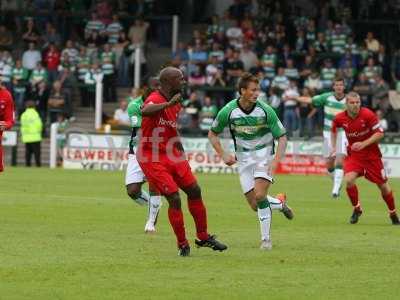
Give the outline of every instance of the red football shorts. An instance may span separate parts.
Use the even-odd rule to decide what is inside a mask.
[[[355,172],[359,174],[359,176],[364,176],[368,180],[376,184],[382,184],[387,182],[387,177],[382,160],[381,159],[365,160],[355,159],[350,156],[345,157],[344,164],[344,173]]]
[[[160,193],[160,194],[168,196],[179,191],[179,188],[183,189],[197,182],[192,172],[189,164],[186,159],[178,161],[172,161],[165,155],[160,154],[160,156],[157,162],[151,162],[151,153],[146,155],[146,153],[142,151],[141,159],[139,159],[139,164],[149,183],[153,185]]]

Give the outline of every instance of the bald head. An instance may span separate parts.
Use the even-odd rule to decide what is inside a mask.
[[[181,92],[182,89],[185,82],[182,72],[178,69],[174,67],[167,67],[163,69],[162,69],[160,73],[159,78],[161,86],[161,90],[170,98],[174,95]]]

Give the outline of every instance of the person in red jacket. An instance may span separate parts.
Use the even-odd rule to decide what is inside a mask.
[[[3,131],[10,129],[14,123],[14,105],[11,93],[7,89],[4,85],[0,76],[0,172],[2,172],[4,168],[3,165],[3,154],[1,142],[2,140]]]
[[[344,180],[346,184],[347,193],[353,207],[353,213],[350,219],[351,224],[356,224],[363,211],[359,199],[357,186],[355,183],[358,177],[363,176],[371,182],[377,185],[381,192],[382,197],[388,207],[389,215],[393,225],[400,225],[399,219],[396,213],[394,196],[392,190],[387,181],[387,177],[382,160],[382,155],[378,143],[383,138],[384,134],[376,114],[367,108],[361,106],[360,96],[354,92],[349,92],[346,97],[346,110],[336,115],[333,121],[331,136],[332,144],[332,149],[336,148],[336,137],[338,128],[342,128],[346,135],[348,142],[347,156],[344,161]]]
[[[58,74],[58,67],[60,63],[61,56],[60,52],[54,44],[53,43],[49,45],[49,48],[44,57],[44,59],[45,65],[48,71],[49,76],[49,80],[50,82],[54,82],[57,78]]]

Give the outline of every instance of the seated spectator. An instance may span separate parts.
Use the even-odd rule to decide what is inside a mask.
[[[317,32],[315,22],[314,20],[309,20],[307,24],[306,31],[306,40],[308,44],[312,44],[316,41],[317,37]]]
[[[378,109],[378,110],[375,111],[376,114],[378,118],[380,126],[384,131],[387,131],[388,129],[388,122],[385,118],[382,111]]]
[[[42,62],[38,62],[36,67],[32,72],[29,78],[29,80],[31,87],[33,90],[37,88],[40,83],[42,83],[46,86],[48,82],[48,73],[46,69],[43,66]]]
[[[116,88],[115,79],[115,53],[111,48],[110,44],[105,44],[102,52],[100,56],[100,60],[102,71],[104,75],[103,82],[103,90],[104,102],[116,102],[117,100]]]
[[[70,114],[67,113],[66,97],[65,93],[62,90],[62,86],[60,81],[55,81],[53,84],[47,104],[48,113],[49,117],[49,122],[51,123],[56,122],[57,118],[57,116],[61,113],[65,114],[66,116],[70,117]]]
[[[7,89],[11,91],[12,87],[12,78],[13,60],[9,52],[4,50],[1,54],[0,63],[0,75],[2,78],[2,82],[6,87]]]
[[[172,55],[173,60],[174,58],[179,57],[182,62],[185,63],[188,61],[189,61],[189,53],[186,44],[182,42],[179,42],[177,46],[177,49]]]
[[[111,123],[113,129],[125,129],[129,130],[130,128],[130,119],[129,117],[127,107],[128,109],[128,101],[124,99],[123,99],[119,101],[119,106],[120,107],[115,110],[113,120],[109,123]]]
[[[318,53],[324,53],[329,52],[329,48],[330,49],[327,41],[326,40],[325,34],[323,32],[319,32],[317,35],[317,39],[313,44],[315,48]]]
[[[369,81],[372,83],[376,82],[374,81],[377,75],[381,76],[382,72],[382,68],[379,66],[375,64],[375,61],[373,57],[369,57],[367,61],[367,65],[363,68],[362,73],[364,73]]]
[[[330,39],[331,47],[331,51],[335,53],[343,54],[345,50],[346,45],[346,41],[347,37],[342,28],[340,24],[336,24],[333,32],[331,36],[331,41]]]
[[[28,18],[27,20],[26,27],[25,31],[23,32],[22,37],[23,41],[27,44],[34,43],[38,43],[40,38],[39,32],[36,28],[35,24],[32,18]]]
[[[42,57],[40,51],[36,50],[35,45],[32,41],[30,44],[29,42],[29,48],[23,53],[22,58],[22,64],[24,68],[28,70],[30,74],[33,70],[42,59]]]
[[[147,32],[149,28],[150,25],[142,19],[138,18],[139,19],[136,19],[134,23],[129,29],[128,36],[129,40],[135,40],[137,44],[138,43],[145,45],[147,41]]]
[[[357,72],[355,68],[354,68],[351,60],[346,60],[344,65],[339,69],[340,76],[344,78],[345,84],[345,85],[349,90],[353,85],[355,76]]]
[[[321,80],[323,87],[323,89],[330,89],[333,83],[333,79],[335,78],[337,71],[338,70],[334,67],[331,59],[326,59],[324,62],[323,66],[321,69]]]
[[[117,44],[120,36],[120,33],[123,32],[124,29],[122,25],[119,20],[119,18],[117,14],[113,14],[112,18],[112,22],[109,24],[107,26],[105,30],[105,34],[107,37],[107,42],[112,45]]]
[[[289,80],[293,80],[298,81],[300,77],[298,70],[295,66],[294,64],[294,60],[290,58],[286,60],[286,66],[284,70],[284,74]]]
[[[389,86],[385,81],[380,75],[376,75],[375,79],[374,80],[375,84],[373,84],[372,89],[372,107],[374,110],[379,109],[384,113],[386,113],[387,112],[390,105],[388,95],[389,97]]]
[[[212,44],[212,48],[210,52],[209,53],[209,59],[210,61],[211,57],[216,57],[218,62],[221,63],[223,62],[225,56],[224,51],[221,50],[221,45],[215,42]]]
[[[300,103],[299,106],[299,123],[300,137],[306,137],[309,139],[314,136],[315,122],[314,117],[317,112],[317,109],[306,103]],[[309,89],[305,88],[304,87],[302,95],[305,96],[309,96],[311,97],[313,95]]]
[[[310,93],[315,94],[322,90],[323,86],[321,81],[319,73],[316,71],[312,72],[307,78],[304,83],[304,86]]]
[[[305,38],[305,34],[303,30],[298,30],[297,33],[295,47],[295,51],[301,53],[305,52],[307,47],[306,39]]]
[[[12,50],[12,46],[14,42],[14,39],[12,33],[7,29],[5,25],[0,25],[0,51],[5,50],[10,51]]]
[[[102,81],[104,76],[102,72],[101,68],[98,63],[94,62],[85,75],[86,95],[88,96],[83,99],[81,99],[85,101],[80,105],[83,107],[94,107],[95,105],[95,97],[96,85],[97,81]]]
[[[281,94],[286,90],[289,88],[290,82],[289,84],[289,80],[285,74],[285,70],[283,67],[279,67],[278,69],[277,76],[275,76],[272,82],[271,87],[275,88],[279,89],[278,90]]]
[[[284,125],[287,130],[288,136],[292,136],[294,132],[298,127],[298,113],[297,102],[296,100],[300,95],[298,91],[297,85],[295,81],[291,80],[288,87],[282,95],[283,105],[284,109],[283,114],[283,121]]]
[[[96,12],[92,12],[91,15],[91,19],[86,25],[84,31],[84,35],[85,39],[88,39],[94,31],[100,33],[106,32],[105,31],[105,26],[103,22],[99,19]]]
[[[222,66],[219,62],[218,64],[218,60],[217,56],[211,56],[210,58],[210,62],[206,67],[205,71],[206,75],[206,83],[211,86],[215,84],[217,74],[222,68]]]
[[[353,87],[353,90],[359,94],[361,99],[362,106],[365,106],[371,108],[372,106],[371,98],[372,92],[372,86],[366,75],[363,73],[358,74],[358,79],[355,83]]]
[[[52,44],[57,47],[60,47],[61,45],[62,39],[60,35],[56,30],[56,29],[53,24],[52,25],[49,21],[46,25],[46,30],[44,34],[42,35],[41,40],[43,41],[42,48],[42,49],[46,49]]]
[[[270,78],[272,79],[275,75],[275,70],[277,63],[277,57],[275,53],[274,54],[274,50],[273,46],[269,45],[265,48],[265,50],[261,58],[262,65],[263,65],[266,77]]]
[[[15,105],[18,116],[21,114],[24,108],[25,95],[26,95],[28,80],[28,71],[22,65],[22,60],[18,59],[12,71],[12,84],[13,88],[12,89],[15,102]]]
[[[55,44],[51,43],[48,50],[45,54],[43,60],[48,72],[49,82],[52,83],[58,76],[58,67],[60,63],[61,58],[61,54],[59,50],[56,48]]]
[[[192,87],[197,86],[201,86],[205,85],[206,81],[206,78],[202,70],[202,67],[196,65],[191,72],[188,78],[188,85]]]
[[[240,54],[240,50],[234,50],[232,55],[231,57],[226,59],[223,64],[226,75],[227,85],[231,86],[235,86],[237,82],[237,81],[242,74],[244,69],[243,62],[239,59]]]
[[[242,62],[243,62],[244,70],[247,71],[256,66],[257,66],[258,62],[258,58],[256,54],[252,51],[250,45],[246,42],[244,44],[239,57]]]
[[[79,52],[75,46],[74,42],[71,40],[67,40],[65,47],[62,51],[61,53],[61,57],[63,57],[68,56],[68,60],[71,64],[75,66],[77,62],[77,57],[78,59]]]
[[[205,96],[203,106],[201,107],[200,114],[200,128],[203,132],[207,132],[209,131],[214,120],[218,112],[218,109],[216,105],[212,104],[211,99],[209,96]]]
[[[373,32],[368,32],[365,40],[364,40],[367,50],[373,53],[377,53],[379,50],[380,44],[378,40],[376,39],[375,38]]]

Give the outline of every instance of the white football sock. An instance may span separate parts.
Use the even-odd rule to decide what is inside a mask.
[[[272,211],[273,210],[282,210],[283,207],[282,202],[282,201],[278,199],[271,196],[267,195],[267,200],[269,203]]]
[[[150,196],[149,205],[148,217],[148,221],[146,222],[150,223],[149,222],[153,224],[155,223],[159,212],[162,204],[161,198],[162,197],[158,195],[156,196]]]
[[[140,205],[148,205],[150,199],[150,195],[144,190],[142,189],[140,194],[137,199],[133,200],[136,202]]]
[[[258,208],[257,211],[260,224],[261,236],[261,240],[269,240],[270,238],[271,214],[272,215],[270,207],[265,207],[267,208]]]
[[[339,168],[336,168],[334,174],[334,182],[333,187],[332,194],[339,194],[340,189],[341,187],[342,181],[344,174],[344,173],[343,169]]]

